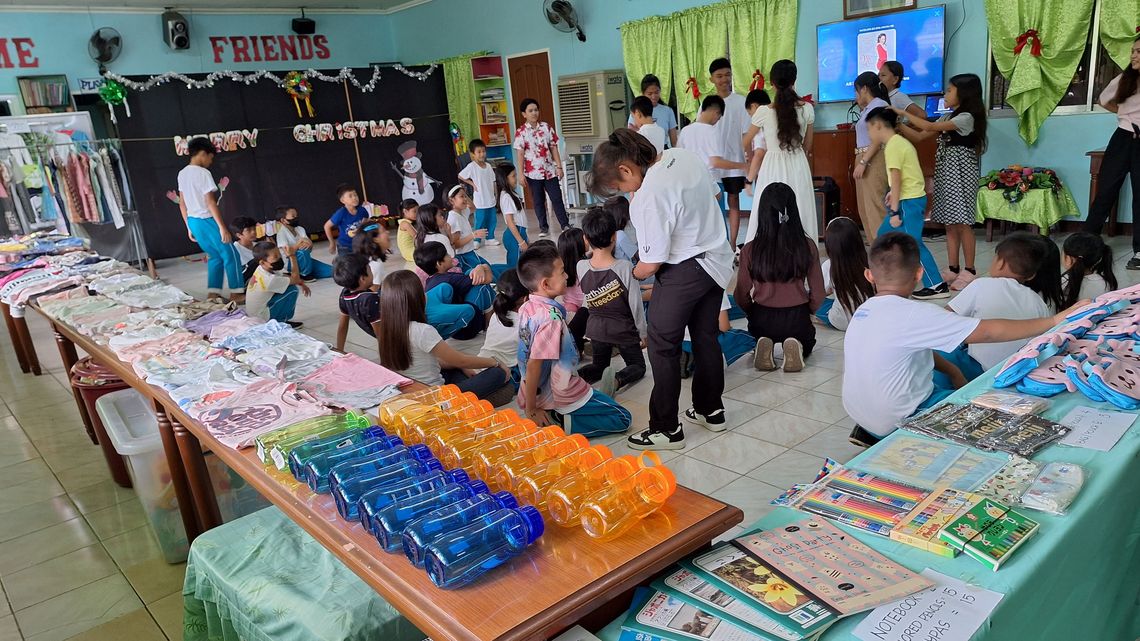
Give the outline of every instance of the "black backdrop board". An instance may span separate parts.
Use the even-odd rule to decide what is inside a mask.
[[[398,146],[415,140],[426,174],[448,186],[457,180],[454,148],[450,137],[443,72],[439,67],[423,82],[388,67],[372,92],[363,92],[349,83],[332,83],[313,78],[312,119],[301,102],[302,117],[298,119],[292,98],[269,79],[247,85],[223,78],[210,88],[190,89],[176,80],[144,92],[128,92],[133,116],[119,119],[118,127],[140,211],[148,252],[156,259],[199,253],[199,247],[189,240],[177,206],[166,194],[177,191],[177,173],[188,163],[188,156],[176,154],[175,138],[217,132],[257,132],[255,147],[243,136],[246,147],[219,151],[210,170],[216,180],[230,179],[220,204],[225,221],[245,214],[259,221],[272,220],[277,205],[297,206],[307,232],[319,232],[330,215],[340,206],[334,193],[337,185],[344,182],[359,187],[363,172],[363,197],[396,213],[404,181],[390,165],[401,161]],[[409,134],[406,126],[394,135],[374,137],[372,127],[365,127],[365,136],[347,140],[333,131],[330,141],[298,142],[294,129],[299,125],[339,124],[351,121],[392,121],[399,130],[403,118],[409,118],[414,131]],[[352,70],[361,83],[372,77],[371,68]],[[314,256],[328,261],[327,250],[318,246]],[[437,185],[436,202],[442,204],[441,188]],[[340,70],[325,70],[326,75],[336,75]],[[192,74],[191,78],[202,79],[206,74]]]

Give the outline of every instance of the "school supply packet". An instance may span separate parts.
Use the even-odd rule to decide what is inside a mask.
[[[751,633],[732,623],[666,593],[648,588],[637,588],[633,602],[623,623],[619,641],[673,641],[687,639],[718,641],[771,641],[765,637]]]
[[[890,539],[943,556],[952,558],[958,554],[958,549],[939,538],[941,530],[975,505],[985,498],[980,495],[947,487],[942,487],[935,490],[909,513],[903,517],[890,533]]]
[[[1034,415],[1018,415],[973,405],[957,405],[947,404],[934,409],[927,413],[907,420],[899,426],[905,429],[989,451],[1001,451],[1030,458],[1043,447],[1067,435],[1070,429],[1060,424]]]
[[[983,499],[940,531],[940,539],[995,571],[1023,544],[1038,530],[1039,524],[1001,503],[988,499]]]

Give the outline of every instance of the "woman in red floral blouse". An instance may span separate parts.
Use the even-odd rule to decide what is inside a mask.
[[[550,199],[556,216],[563,229],[570,227],[559,183],[564,174],[558,147],[558,135],[548,123],[539,121],[540,108],[538,102],[530,97],[521,101],[519,108],[525,122],[517,129],[513,146],[516,151],[516,166],[522,169],[529,189],[540,229],[540,237],[548,237],[549,227],[546,211],[546,196]]]

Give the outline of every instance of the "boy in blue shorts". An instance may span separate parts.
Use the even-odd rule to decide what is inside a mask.
[[[577,433],[588,437],[627,431],[632,421],[631,413],[607,395],[595,390],[576,373],[579,356],[567,324],[565,308],[554,299],[565,292],[567,279],[564,266],[556,248],[544,245],[534,245],[520,256],[517,270],[521,281],[531,294],[519,310],[518,326],[519,330],[518,363],[522,379],[517,402],[529,418],[539,425],[547,423],[545,412],[549,411],[557,423],[561,424],[567,433]]]

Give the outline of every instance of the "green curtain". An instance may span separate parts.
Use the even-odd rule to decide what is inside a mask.
[[[994,59],[999,71],[1009,82],[1007,101],[1019,115],[1019,134],[1030,145],[1035,143],[1040,127],[1056,106],[1069,85],[1085,49],[1091,18],[1093,0],[984,0]],[[1027,42],[1019,54],[1013,53],[1019,37],[1032,29],[1038,32],[1041,45],[1040,57],[1032,55],[1032,41]]]
[[[673,31],[673,72],[677,95],[678,111],[693,120],[699,110],[700,100],[714,90],[707,67],[713,60],[727,55],[727,25],[731,17],[731,10],[725,3],[691,9],[671,15]],[[695,99],[687,84],[690,78],[695,79],[699,97]]]
[[[752,83],[757,70],[763,76],[765,89],[771,90],[767,77],[773,63],[781,59],[794,59],[797,22],[797,3],[780,0],[731,0],[727,4],[731,12],[727,20],[729,49],[733,66],[734,90],[744,95]]]
[[[1100,17],[1099,27],[1101,42],[1114,62],[1123,69],[1129,64],[1131,47],[1136,39],[1140,34],[1136,29],[1140,24],[1140,0],[1101,0]]]
[[[436,61],[443,68],[448,108],[451,120],[458,125],[465,140],[469,141],[479,136],[476,86],[473,78],[471,58],[488,55],[488,52],[473,52]]]
[[[661,82],[662,102],[668,102],[672,85],[672,26],[668,17],[654,16],[645,19],[624,23],[621,27],[623,58],[628,80],[634,95],[640,95],[641,91],[640,82],[645,75],[651,73],[657,76]]]

